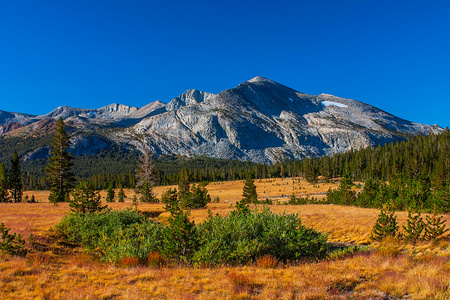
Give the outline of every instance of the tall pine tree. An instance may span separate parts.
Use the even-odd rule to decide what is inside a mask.
[[[14,152],[11,161],[11,168],[9,176],[9,184],[11,195],[13,202],[22,202],[23,187],[21,175],[20,164],[19,156],[18,156],[17,152]]]
[[[256,187],[252,178],[250,177],[249,176],[245,182],[243,189],[243,195],[242,193],[243,198],[242,200],[246,203],[256,203],[258,202],[257,197]]]
[[[0,164],[0,203],[4,202],[8,202],[9,200],[8,194],[7,177],[6,169],[3,162],[1,163]]]
[[[50,185],[50,191],[49,200],[56,205],[59,202],[67,201],[69,197],[69,193],[74,185],[75,181],[74,174],[72,171],[73,161],[72,163],[73,156],[67,150],[70,146],[70,140],[69,136],[66,132],[63,119],[60,117],[56,124],[54,136],[52,143],[52,147],[50,159],[48,166],[46,167],[47,179]]]

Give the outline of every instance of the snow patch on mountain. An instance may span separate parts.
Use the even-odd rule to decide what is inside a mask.
[[[321,102],[321,104],[326,107],[329,106],[335,106],[345,108],[349,107],[348,106],[344,104],[336,102],[330,101],[325,101]]]

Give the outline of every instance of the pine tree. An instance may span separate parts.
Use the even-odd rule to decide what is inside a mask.
[[[186,169],[185,169],[180,173],[180,177],[178,185],[178,199],[180,202],[184,202],[186,197],[189,195],[190,190],[189,181],[189,177],[188,173]]]
[[[118,193],[118,202],[124,202],[124,198],[126,197],[125,193],[122,187],[120,187]]]
[[[426,216],[426,221],[425,228],[424,239],[429,240],[437,241],[439,239],[443,237],[443,235],[449,231],[449,228],[446,227],[446,222],[447,221],[443,220],[443,216],[439,216],[436,214],[436,210],[434,210],[432,214]]]
[[[405,232],[403,236],[404,239],[413,243],[415,245],[416,241],[421,239],[423,234],[426,227],[422,217],[420,213],[413,215],[411,211],[409,209],[408,214],[407,224],[406,226],[402,226]]]
[[[191,188],[191,191],[179,202],[181,207],[184,208],[193,209],[202,208],[206,207],[207,204],[211,202],[211,198],[207,190],[204,186],[193,184]]]
[[[69,199],[69,206],[73,212],[84,213],[101,211],[105,209],[107,206],[102,206],[101,201],[101,197],[98,191],[95,191],[92,187],[88,182],[80,182],[71,192],[72,199]]]
[[[397,218],[393,210],[392,205],[386,203],[382,208],[377,220],[372,230],[370,238],[373,240],[379,241],[384,240],[387,236],[391,236],[395,237],[397,235],[398,231]]]
[[[3,162],[1,163],[0,164],[0,203],[9,201],[7,182],[7,176],[6,169]]]
[[[111,182],[108,187],[107,192],[106,198],[106,202],[114,202],[115,192],[113,187],[113,183]]]
[[[350,189],[353,185],[352,179],[350,173],[346,169],[340,183],[339,189],[342,199],[344,205],[353,205],[355,201],[356,197],[356,193]]]
[[[245,182],[243,189],[243,194],[242,194],[244,202],[247,203],[258,203],[257,196],[256,187],[252,178],[250,177],[249,176]]]
[[[179,203],[176,199],[176,190],[169,189],[165,194],[167,196],[165,208],[169,211],[171,215],[168,220],[170,225],[166,229],[166,233],[164,236],[164,247],[163,251],[164,255],[186,262],[193,253],[196,247],[197,243],[195,232],[195,223],[189,220],[190,211],[184,211],[179,207]]]
[[[13,202],[22,202],[23,187],[21,175],[20,163],[19,158],[17,152],[14,152],[11,161],[11,168],[9,176],[9,184],[11,195]]]
[[[169,211],[173,206],[178,205],[178,202],[177,189],[172,189],[170,188],[164,192],[161,197],[161,202],[166,204],[165,209]]]
[[[71,153],[66,151],[70,146],[70,139],[65,130],[63,119],[60,117],[56,124],[55,129],[54,137],[53,137],[51,154],[49,163],[46,168],[47,178],[50,185],[50,191],[49,200],[56,205],[59,202],[67,201],[69,196],[70,191],[74,185],[75,181],[74,175],[71,169],[73,165]]]

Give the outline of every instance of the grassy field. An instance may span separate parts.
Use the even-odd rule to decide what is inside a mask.
[[[263,262],[237,267],[204,268],[180,267],[150,268],[143,266],[115,265],[100,263],[78,248],[69,248],[57,240],[51,238],[51,227],[57,224],[69,209],[65,202],[56,207],[47,202],[48,192],[28,191],[29,196],[34,195],[39,203],[0,204],[0,222],[26,237],[32,234],[37,238],[31,253],[24,257],[12,257],[5,254],[0,256],[0,299],[325,299],[329,298],[346,299],[392,299],[396,298],[421,299],[450,299],[450,244],[447,240],[437,243],[419,243],[415,245],[403,245],[394,240],[369,245],[376,250],[315,262],[300,262],[293,265],[281,265],[270,268]],[[370,231],[378,215],[379,210],[331,205],[269,205],[274,212],[298,212],[306,225],[328,234],[329,241],[346,243],[369,244]],[[260,199],[268,198],[282,202],[287,200],[289,195],[322,197],[333,184],[311,185],[300,179],[256,180],[258,194]],[[232,204],[241,197],[243,181],[211,183],[207,186],[212,198],[219,197],[220,203],[212,203],[207,206],[213,213],[226,214],[233,209]],[[112,209],[130,208],[134,191],[126,190],[126,203],[108,203]],[[149,212],[164,211],[163,204],[139,204],[139,210]],[[191,218],[198,224],[207,216],[207,209],[191,211]],[[407,213],[397,213],[400,226],[406,223]],[[167,187],[156,187],[155,192],[160,196]],[[163,213],[159,216],[160,222],[165,222],[169,214]],[[444,217],[450,222],[449,216]]]

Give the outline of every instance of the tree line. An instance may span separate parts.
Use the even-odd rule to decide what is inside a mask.
[[[443,133],[415,136],[407,140],[318,158],[307,158],[302,160],[280,161],[272,165],[257,164],[250,162],[203,157],[188,159],[174,155],[161,156],[156,160],[152,158],[152,185],[171,185],[179,183],[184,178],[189,178],[189,182],[203,182],[229,180],[235,180],[303,176],[310,182],[327,181],[343,178],[343,182],[349,181],[346,188],[353,185],[353,181],[366,182],[360,193],[354,195],[341,189],[328,192],[328,201],[332,203],[354,205],[369,207],[379,207],[388,201],[394,201],[396,209],[418,208],[431,209],[435,206],[447,207],[450,183],[450,159],[448,155],[450,148],[450,132],[447,128]],[[139,176],[136,171],[139,164],[139,155],[135,152],[115,144],[112,149],[104,150],[95,155],[70,158],[70,171],[67,175],[73,182],[82,180],[89,182],[91,187],[97,190],[111,188],[135,188],[139,183]],[[57,124],[51,144],[52,148],[52,157],[24,162],[17,166],[19,154],[14,151],[10,161],[0,165],[0,197],[3,190],[15,191],[11,184],[20,184],[19,189],[51,189],[60,182],[49,180],[49,172],[54,159],[59,160],[59,155],[67,155],[57,149],[68,149],[69,136],[64,132],[64,125],[61,119]],[[66,144],[62,145],[55,144],[55,138],[63,136]],[[31,138],[32,145],[40,145],[40,139]],[[20,141],[14,138],[8,143],[20,145]],[[18,167],[20,176],[18,180],[17,174]],[[14,197],[16,202],[19,196]]]

